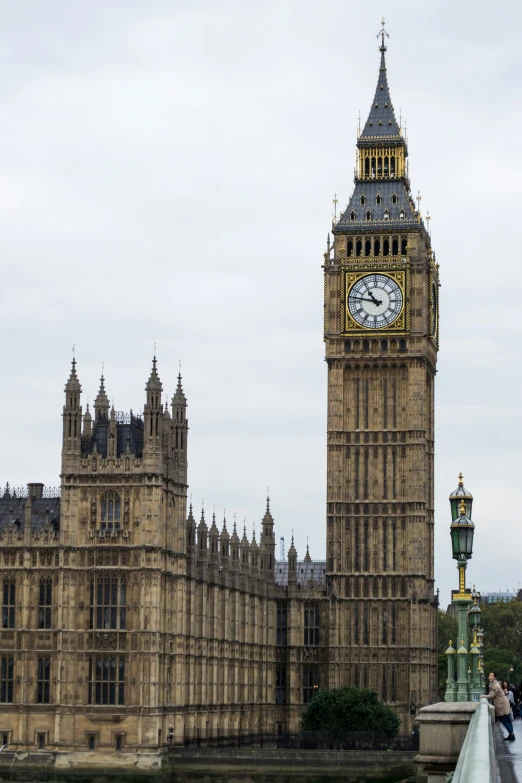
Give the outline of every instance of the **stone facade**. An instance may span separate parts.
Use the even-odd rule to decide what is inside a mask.
[[[367,126],[359,138],[358,174],[350,204],[335,225],[324,256],[326,357],[328,366],[328,463],[326,561],[298,560],[293,540],[285,562],[276,561],[274,524],[268,499],[258,542],[202,514],[198,522],[187,502],[187,402],[180,382],[170,403],[163,399],[155,358],[148,382],[143,416],[117,413],[109,405],[103,377],[93,410],[83,413],[75,361],[64,391],[61,490],[54,492],[32,483],[22,492],[7,487],[0,501],[0,586],[3,606],[0,633],[0,741],[20,750],[42,748],[62,751],[115,750],[151,754],[165,747],[212,736],[267,735],[298,731],[301,711],[320,686],[351,684],[373,688],[399,712],[406,733],[418,708],[437,698],[436,630],[438,601],[433,593],[433,510],[434,380],[438,343],[438,273],[428,233],[410,195],[406,164],[407,148],[390,106],[383,47],[378,87]],[[379,324],[381,300],[365,279],[380,274],[400,295]],[[359,280],[376,313],[373,328],[350,305],[351,292]]]

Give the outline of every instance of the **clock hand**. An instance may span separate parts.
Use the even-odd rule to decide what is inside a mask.
[[[381,304],[381,302],[380,301],[375,299],[375,298],[370,299],[363,297],[350,296],[349,298],[353,300],[356,299],[356,300],[365,301],[376,304]]]
[[[372,292],[368,289],[368,293],[374,303],[380,305],[382,304],[382,301],[378,300],[373,296]]]

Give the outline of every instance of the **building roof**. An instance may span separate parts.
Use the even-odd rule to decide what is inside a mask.
[[[142,457],[143,447],[144,425],[142,418],[134,415],[131,410],[130,414],[120,412],[116,413],[116,454],[118,458],[126,452],[128,447],[130,453],[138,457]],[[82,454],[98,453],[106,459],[108,438],[109,420],[104,417],[100,417],[94,421],[91,437],[82,438]]]
[[[10,530],[21,532],[25,530],[25,506],[28,501],[28,497],[0,497],[0,534],[3,535]],[[60,513],[60,497],[31,499],[32,512],[31,517],[31,532],[36,532],[42,529],[46,522],[55,529],[59,529]]]
[[[399,126],[396,120],[387,79],[387,74],[385,58],[386,47],[383,44],[380,49],[381,53],[381,57],[378,77],[374,100],[365,125],[360,137],[361,140],[371,141],[372,139],[381,140],[392,137],[397,139],[402,139],[400,133]]]
[[[413,228],[418,230],[420,225],[410,193],[404,181],[399,179],[391,180],[358,180],[346,209],[342,214],[333,229],[334,233],[372,233],[379,229],[389,232],[409,231]],[[371,212],[371,220],[366,219],[367,212]],[[394,194],[397,198],[396,204],[393,201]],[[353,211],[355,219],[350,219]],[[380,205],[376,202],[380,196]],[[387,211],[389,218],[384,218]],[[360,204],[363,196],[364,203]]]
[[[306,561],[297,561],[297,585],[303,585],[313,582],[324,585],[326,581],[326,561]],[[278,586],[288,586],[288,561],[276,561],[274,574],[275,582]]]

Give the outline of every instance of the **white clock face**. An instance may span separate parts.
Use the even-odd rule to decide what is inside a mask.
[[[359,279],[351,288],[348,295],[348,309],[353,319],[363,327],[377,329],[389,326],[396,320],[402,311],[403,303],[403,297],[401,289],[395,280],[385,274],[369,274]]]

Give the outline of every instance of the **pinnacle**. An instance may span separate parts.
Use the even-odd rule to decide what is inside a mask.
[[[76,372],[76,361],[73,357],[72,363],[71,372],[68,380],[66,384],[65,391],[74,391],[81,392],[81,386],[78,379]]]
[[[162,385],[160,379],[157,372],[157,360],[155,355],[154,355],[152,364],[152,368],[150,376],[146,386],[146,391],[153,390],[162,390]]]

